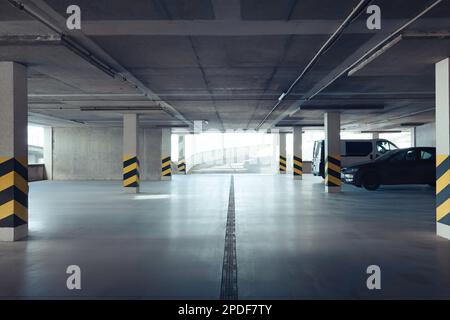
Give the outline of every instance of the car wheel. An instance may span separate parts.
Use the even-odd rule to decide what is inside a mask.
[[[363,187],[367,190],[372,191],[376,190],[380,187],[380,183],[379,179],[374,173],[370,173],[363,176],[362,183],[361,183]]]

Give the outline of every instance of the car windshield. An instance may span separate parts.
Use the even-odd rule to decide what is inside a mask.
[[[383,161],[393,155],[399,152],[399,150],[390,150],[392,151],[388,151],[377,158],[375,161]]]

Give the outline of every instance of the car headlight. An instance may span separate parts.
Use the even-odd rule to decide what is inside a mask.
[[[353,174],[357,172],[359,170],[356,168],[345,168],[342,170],[344,174]]]

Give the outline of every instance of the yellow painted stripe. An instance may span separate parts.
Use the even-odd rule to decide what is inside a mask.
[[[448,155],[437,155],[436,158],[436,167],[438,166],[448,158]]]
[[[15,158],[24,168],[28,168],[28,161],[27,157],[17,157]]]
[[[171,169],[166,169],[168,170],[162,171],[162,175],[164,176],[171,173]]]
[[[138,169],[138,165],[137,162],[134,163],[128,166],[123,169],[123,173],[125,174],[135,169]]]
[[[436,209],[436,220],[438,221],[440,220],[447,215],[450,211],[450,199],[448,199]]]
[[[139,182],[139,179],[137,175],[135,175],[123,181],[123,185],[126,186],[134,182]]]
[[[137,156],[135,155],[125,155],[124,154],[123,159],[124,162],[129,160]]]
[[[24,221],[28,221],[28,209],[24,207],[19,203],[16,201],[12,200],[0,206],[0,220],[8,217],[14,214],[16,215]]]
[[[10,159],[12,158],[10,157],[0,157],[0,164],[1,164],[9,160]]]
[[[298,174],[303,174],[303,172],[301,170],[294,168],[294,172]]]
[[[170,161],[169,161],[162,163],[162,167],[164,167],[170,165]]]
[[[336,160],[342,161],[341,160],[341,156],[339,155],[329,155],[330,157],[335,159]]]
[[[20,190],[25,193],[28,194],[28,182],[21,177],[20,175],[13,171],[5,175],[0,177],[0,191],[2,191],[14,185]]]
[[[340,173],[341,169],[340,167],[330,162],[328,162],[327,165],[327,169],[330,169],[336,172]]]
[[[446,186],[450,184],[450,170],[447,170],[436,182],[436,194],[440,193]]]
[[[294,159],[294,164],[299,165],[297,166],[302,166],[302,162],[295,160]]]
[[[286,161],[280,158],[280,163],[285,164],[286,164]]]
[[[341,185],[341,180],[333,176],[329,175],[327,175],[327,181],[326,179],[327,183],[329,181],[339,186]]]

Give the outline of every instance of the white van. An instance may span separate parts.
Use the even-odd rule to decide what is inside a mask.
[[[373,139],[371,140],[341,140],[341,168],[346,167],[361,162],[369,161],[373,160],[387,152],[399,148],[393,143],[384,139]],[[319,140],[314,143],[312,167],[312,171],[314,175],[324,177],[324,167],[325,163],[324,160],[325,140]]]

